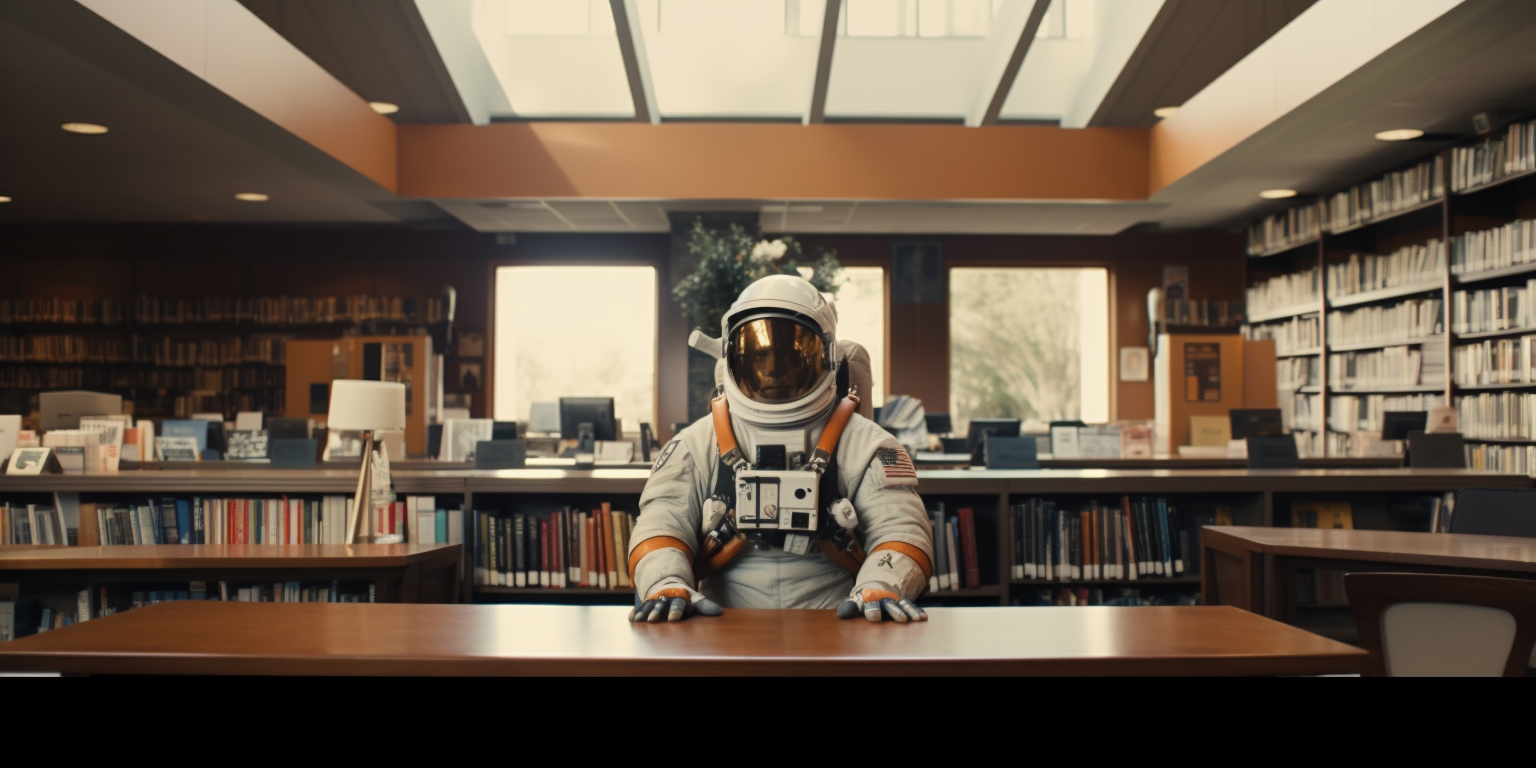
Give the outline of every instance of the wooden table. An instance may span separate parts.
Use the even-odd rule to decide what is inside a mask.
[[[460,593],[460,544],[361,544],[357,545],[151,545],[49,548],[40,550],[0,551],[0,582],[27,584],[80,584],[221,581],[277,582],[284,581],[373,581],[379,602],[456,602]]]
[[[1202,529],[1202,589],[1205,605],[1231,605],[1289,623],[1296,622],[1296,573],[1302,567],[1329,570],[1451,573],[1536,579],[1536,539],[1512,537],[1399,531],[1207,526]]]
[[[1302,675],[1362,672],[1368,656],[1361,650],[1230,607],[933,608],[927,623],[903,625],[837,619],[831,610],[727,610],[723,617],[693,619],[675,624],[629,624],[626,607],[608,606],[309,604],[169,602],[0,644],[0,671],[44,671],[71,674],[348,675]]]

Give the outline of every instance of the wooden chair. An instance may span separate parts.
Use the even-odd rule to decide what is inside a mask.
[[[1476,576],[1402,573],[1349,573],[1343,580],[1363,647],[1372,654],[1372,668],[1366,676],[1526,676],[1536,644],[1536,581]]]
[[[1536,489],[1464,488],[1457,491],[1448,529],[1450,533],[1514,536],[1536,538]]]

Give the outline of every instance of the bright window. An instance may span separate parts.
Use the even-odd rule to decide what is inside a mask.
[[[615,397],[615,412],[625,430],[636,430],[642,421],[655,425],[655,389],[657,326],[656,272],[653,267],[500,267],[496,277],[494,412],[497,420],[529,421],[532,402],[555,402],[561,397]]]
[[[1050,421],[1078,419],[1090,423],[1107,422],[1109,406],[1109,334],[1107,270],[1100,268],[1052,269],[1036,268],[954,268],[950,270],[950,411],[955,429],[963,431],[971,418],[1020,418],[1028,429],[1044,429]]]
[[[862,398],[871,398],[874,406],[882,406],[885,394],[886,308],[884,270],[880,267],[843,267],[843,283],[836,297],[838,313],[838,335],[840,339],[856,341],[867,350],[871,359],[873,392],[860,392]]]

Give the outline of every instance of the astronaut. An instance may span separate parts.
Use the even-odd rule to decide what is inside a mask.
[[[857,412],[857,392],[839,399],[836,307],[807,281],[789,274],[760,279],[744,290],[722,319],[723,338],[705,340],[717,353],[717,391],[710,414],[686,428],[656,455],[631,538],[628,567],[639,598],[631,621],[677,621],[692,614],[717,615],[725,608],[836,608],[838,617],[902,622],[927,620],[926,613],[912,603],[928,582],[933,555],[932,535],[910,456],[892,436]]]

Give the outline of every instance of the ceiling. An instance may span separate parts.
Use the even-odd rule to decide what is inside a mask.
[[[1466,135],[1474,112],[1492,109],[1514,116],[1536,109],[1536,23],[1523,28],[1493,15],[1476,25],[1417,34],[1326,92],[1145,203],[932,202],[765,200],[405,200],[357,179],[356,174],[217,93],[205,93],[158,68],[140,52],[87,29],[45,39],[7,18],[33,13],[32,4],[0,6],[0,95],[10,107],[0,112],[0,193],[17,199],[0,207],[0,222],[200,222],[461,225],[482,231],[667,232],[668,213],[719,210],[756,212],[768,233],[1111,234],[1134,226],[1170,228],[1232,228],[1286,205],[1255,200],[1252,190],[1286,185],[1306,191],[1333,191],[1423,155],[1444,143],[1383,144],[1370,139],[1371,126],[1420,125],[1435,133]],[[360,96],[399,104],[398,122],[472,122],[478,109],[461,100],[412,0],[240,0],[243,4]],[[1249,0],[1239,3],[1166,0],[1090,117],[1093,125],[1146,126],[1151,107],[1184,101],[1312,4],[1313,0]],[[111,124],[106,136],[74,137],[56,128],[65,119]],[[254,205],[233,200],[238,191],[266,191],[272,201]]]

